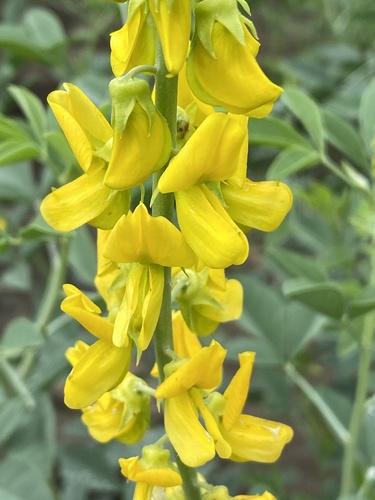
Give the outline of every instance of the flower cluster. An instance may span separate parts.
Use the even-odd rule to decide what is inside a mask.
[[[95,439],[102,442],[116,439],[130,445],[141,440],[150,426],[150,403],[153,397],[164,411],[165,434],[184,465],[191,467],[202,466],[216,456],[235,461],[274,462],[294,434],[289,426],[242,413],[248,393],[255,353],[245,352],[239,355],[239,368],[224,392],[219,392],[226,351],[215,339],[203,346],[198,338],[212,334],[220,323],[238,319],[242,311],[242,284],[225,276],[225,268],[246,262],[250,248],[245,233],[251,229],[275,231],[291,208],[292,196],[287,185],[276,181],[254,182],[247,178],[248,119],[267,116],[282,90],[268,79],[255,60],[259,45],[248,17],[241,13],[235,0],[128,0],[128,18],[123,27],[111,35],[111,65],[115,77],[109,84],[112,105],[111,124],[83,92],[70,82],[48,96],[48,102],[83,172],[81,176],[52,191],[43,201],[40,209],[46,221],[58,231],[71,231],[87,223],[97,228],[98,265],[95,284],[107,307],[105,313],[72,283],[64,286],[66,297],[60,307],[97,339],[90,345],[80,341],[66,353],[72,367],[65,386],[65,403],[71,408],[82,409],[82,419]],[[154,490],[161,489],[165,498],[183,498],[181,475],[161,443],[145,447],[142,456],[119,460],[123,475],[137,483],[134,499],[151,498]],[[170,340],[164,352],[170,362],[159,362],[151,372],[160,378],[154,389],[130,371],[134,356],[137,364],[159,330]],[[160,102],[168,98],[158,86],[160,79],[175,85],[177,100],[169,102],[175,123],[162,114]],[[224,486],[209,486],[201,479],[202,498],[232,498]],[[169,210],[150,213],[150,205],[162,206],[166,198],[175,209],[175,219]],[[153,191],[150,203],[146,204],[143,186],[153,176]],[[260,496],[238,496],[234,498],[273,500],[273,496],[267,492]],[[162,323],[161,310],[169,303],[169,321]],[[148,80],[156,73],[156,86],[154,94]],[[133,196],[137,186],[141,186],[141,199]]]

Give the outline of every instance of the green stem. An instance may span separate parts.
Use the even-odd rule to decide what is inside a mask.
[[[365,405],[369,384],[370,373],[373,348],[375,325],[375,313],[373,312],[366,315],[363,330],[360,346],[360,354],[358,374],[355,398],[349,429],[349,438],[344,449],[344,454],[340,495],[344,497],[349,495],[354,492],[354,467],[356,460],[356,454],[358,441],[362,425]],[[371,283],[375,283],[375,257],[373,256],[371,260],[372,269],[371,274]]]
[[[3,378],[6,386],[10,388],[13,392],[21,397],[25,403],[26,407],[30,408],[34,408],[36,404],[32,394],[24,383],[20,376],[10,363],[7,362],[4,358],[0,358],[0,372],[1,378]]]
[[[169,127],[172,139],[172,150],[176,149],[177,119],[177,87],[178,81],[177,77],[167,78],[168,71],[166,69],[160,42],[158,47],[157,70],[155,78],[156,92],[156,106],[167,122]],[[164,378],[164,365],[170,361],[168,351],[173,348],[172,323],[171,298],[171,268],[165,266],[164,271],[164,284],[163,297],[160,315],[154,335],[154,343],[159,375],[161,382]],[[198,484],[197,474],[196,470],[188,467],[177,457],[177,462],[181,476],[183,480],[183,487],[185,498],[191,500],[201,500],[200,490]],[[159,193],[154,200],[152,207],[152,212],[153,216],[163,216],[172,222],[174,213],[174,199],[173,194],[163,194]],[[155,190],[159,179],[166,167],[153,174],[153,190]]]
[[[44,333],[47,325],[53,313],[58,301],[65,275],[67,267],[70,237],[62,236],[60,240],[60,252],[58,252],[54,249],[52,253],[51,264],[51,270],[49,276],[48,283],[42,299],[40,308],[37,315],[36,324],[43,334]]]
[[[341,422],[320,395],[308,381],[301,375],[297,371],[293,365],[289,363],[286,365],[285,370],[287,374],[290,378],[318,410],[340,443],[345,445],[349,438],[348,432]]]

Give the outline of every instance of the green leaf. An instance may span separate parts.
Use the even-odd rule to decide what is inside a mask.
[[[343,294],[338,286],[332,282],[312,283],[302,279],[295,279],[286,281],[282,288],[284,295],[289,298],[297,301],[318,312],[337,319],[341,318],[344,312],[344,307],[345,303]]]
[[[267,249],[267,254],[289,274],[294,277],[301,277],[306,278],[312,281],[324,281],[328,279],[325,269],[315,260],[310,257],[306,257],[295,252],[278,248],[276,249],[272,247]]]
[[[375,309],[375,284],[364,289],[362,293],[355,299],[349,303],[348,308],[348,315],[352,318],[365,314]]]
[[[0,199],[12,201],[13,200],[17,200],[17,202],[26,201],[31,201],[35,199],[35,188],[31,165],[24,163],[20,163],[4,167],[0,171]]]
[[[22,350],[28,347],[37,347],[43,344],[43,338],[39,330],[33,322],[26,318],[22,317],[18,317],[8,323],[5,329],[0,345],[4,349],[18,349]]]
[[[253,278],[252,280],[244,279],[243,275],[234,276],[242,282],[244,289],[244,311],[239,323],[242,329],[249,335],[248,348],[256,352],[257,363],[267,366],[283,365],[286,360],[291,360],[314,338],[322,332],[322,328],[326,319],[311,312],[301,305],[287,302],[285,298],[273,288]],[[233,349],[232,342],[239,339],[231,338],[229,349]]]
[[[31,286],[31,277],[30,268],[27,262],[23,260],[20,260],[10,267],[2,274],[0,283],[3,288],[11,289],[21,291],[26,291],[30,290]]]
[[[278,179],[282,179],[292,174],[312,167],[320,163],[320,156],[318,152],[311,148],[306,148],[298,145],[294,145],[286,148],[277,156],[270,166],[267,173],[267,178],[273,180]]]
[[[12,139],[4,142],[0,144],[0,166],[8,166],[8,165],[26,160],[30,160],[38,158],[40,155],[40,149],[34,142],[17,139],[18,140]]]
[[[35,44],[42,48],[50,49],[58,44],[62,44],[65,40],[64,28],[59,18],[50,11],[39,7],[29,8],[24,17],[23,22],[27,33],[31,38]]]
[[[15,397],[10,399],[5,400],[0,403],[0,443],[4,443],[17,429],[22,423],[25,417],[25,405],[24,400],[20,397]]]
[[[57,237],[60,233],[56,231],[50,226],[46,223],[41,214],[38,214],[31,223],[21,229],[19,233],[23,240],[30,240],[49,239],[52,237]]]
[[[46,128],[46,114],[44,106],[38,97],[28,89],[20,86],[10,85],[8,90],[23,112],[28,120],[32,131],[36,139],[40,141]]]
[[[290,110],[300,121],[307,131],[320,152],[324,151],[324,127],[323,122],[319,108],[313,99],[302,91],[295,88],[287,88],[282,96],[282,98]]]
[[[249,139],[252,144],[264,144],[283,148],[295,144],[309,148],[310,146],[309,142],[301,135],[288,123],[284,120],[271,116],[269,116],[263,119],[250,119],[249,124]]]
[[[0,48],[8,50],[19,56],[21,56],[27,59],[37,60],[46,63],[51,62],[51,53],[48,51],[37,46],[30,38],[25,31],[24,26],[17,24],[0,24]]]
[[[373,154],[375,146],[373,142],[375,137],[375,111],[374,113],[375,105],[375,80],[374,78],[367,87],[363,93],[360,103],[359,111],[359,115],[360,131],[366,146],[371,157]]]
[[[337,115],[328,110],[323,110],[323,117],[326,129],[327,139],[338,149],[347,155],[353,162],[367,170],[370,168],[369,160],[366,154],[365,146],[361,138],[354,128],[346,121]]]
[[[25,129],[26,128],[24,124],[19,122],[18,120],[12,119],[0,114],[0,139],[18,139],[18,143],[21,140],[25,141],[29,141],[30,137],[27,133]]]

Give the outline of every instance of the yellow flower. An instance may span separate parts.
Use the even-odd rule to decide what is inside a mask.
[[[154,489],[159,488],[173,487],[182,484],[182,479],[175,466],[170,460],[170,454],[169,450],[164,449],[156,445],[149,445],[142,448],[142,458],[136,457],[132,457],[128,459],[120,458],[119,460],[122,474],[128,479],[137,483],[136,486],[133,500],[151,500]]]
[[[173,342],[174,350],[179,357],[184,358],[190,358],[194,355],[198,353],[202,347],[198,339],[196,334],[191,331],[186,324],[183,318],[181,311],[173,311],[172,315],[173,337]]]
[[[99,150],[111,139],[113,134],[111,126],[103,115],[87,96],[75,85],[68,83],[63,83],[64,90],[57,90],[49,94],[47,100],[60,126],[63,131],[78,162],[84,172],[104,166],[105,161],[95,156],[95,152]]]
[[[244,234],[232,220],[217,198],[205,185],[191,187],[183,191],[179,191],[175,193],[177,216],[181,231],[189,245],[200,259],[209,267],[215,269],[222,269],[234,264],[241,264],[246,260],[249,250],[248,242]]]
[[[102,229],[109,229],[113,227],[121,215],[128,212],[130,204],[130,191],[120,191],[114,192],[109,188],[103,184],[105,170],[99,170],[89,175],[84,174],[71,182],[57,189],[55,189],[43,200],[40,208],[42,215],[48,224],[58,231],[65,232],[73,230],[86,223]]]
[[[190,87],[194,94],[203,102],[216,106],[220,106],[233,113],[243,114],[256,117],[265,117],[271,110],[274,102],[280,95],[283,90],[268,79],[259,66],[256,60],[259,44],[248,31],[237,10],[236,2],[225,0],[208,0],[199,4],[196,8],[196,35],[193,41],[187,62],[187,76]]]
[[[119,347],[131,345],[133,340],[138,348],[138,355],[148,347],[156,327],[157,322],[159,318],[163,294],[164,278],[164,272],[162,267],[157,265],[143,265],[136,263],[131,266],[126,282],[124,297],[114,320],[113,343]]]
[[[117,262],[138,262],[142,264],[157,264],[164,266],[191,267],[194,264],[195,258],[194,254],[186,242],[184,237],[178,229],[164,217],[152,217],[148,212],[144,204],[140,203],[136,208],[134,212],[120,218],[120,219],[111,232],[103,249],[103,255],[108,259]]]
[[[116,388],[109,392],[104,393],[93,405],[83,409],[82,419],[93,438],[100,442],[109,442],[112,438],[127,444],[133,444],[139,442],[149,428],[150,412],[148,388],[147,384],[141,379],[128,372],[123,380]]]
[[[173,76],[179,73],[185,61],[188,52],[191,26],[190,0],[149,0],[149,6],[157,28],[161,43],[166,67],[169,72],[169,76]]]
[[[158,188],[161,193],[180,191],[210,181],[220,181],[228,179],[237,171],[242,145],[247,138],[247,127],[241,127],[237,120],[229,115],[222,113],[213,113],[207,117],[177,155],[171,161],[159,180]]]
[[[81,409],[89,406],[97,400],[106,392],[110,391],[122,381],[128,371],[131,359],[132,344],[125,348],[117,348],[113,344],[102,339],[100,339],[86,349],[82,349],[82,342],[77,343],[75,348],[70,348],[67,352],[68,359],[75,361],[73,368],[66,380],[64,394],[64,402],[69,408],[76,409]],[[78,348],[78,352],[74,350]]]
[[[192,331],[199,335],[206,336],[213,332],[220,323],[234,320],[239,318],[242,313],[242,309],[243,293],[242,286],[236,279],[226,280],[224,270],[220,269],[215,270],[205,267],[199,273],[193,269],[185,269],[174,274],[173,279],[172,297],[177,301],[183,316],[187,324]]]
[[[244,230],[254,228],[263,231],[269,232],[277,229],[291,208],[293,199],[291,190],[286,184],[276,181],[254,182],[246,179],[242,187],[240,188],[230,182],[222,184],[221,190],[226,206],[226,210],[233,220],[237,222]]]
[[[139,65],[154,65],[156,54],[155,31],[148,15],[146,2],[130,1],[129,6],[127,22],[121,29],[110,34],[110,42],[111,52],[110,61],[113,73],[117,77],[121,76],[126,72]]]
[[[80,409],[89,406],[107,391],[111,390],[121,382],[127,373],[130,364],[132,348],[132,342],[126,347],[119,348],[114,346],[111,340],[113,328],[113,324],[99,315],[101,311],[97,306],[73,285],[64,285],[67,296],[63,301],[61,306],[63,311],[70,315],[85,327],[91,333],[100,339],[90,346],[81,342],[77,343],[75,348],[68,349],[67,356],[74,366],[67,378],[65,386],[65,403],[69,408]]]
[[[211,413],[216,416],[219,430],[222,437],[230,446],[232,451],[229,458],[235,461],[273,462],[278,459],[284,447],[293,438],[293,431],[288,425],[240,413],[247,399],[250,380],[255,356],[254,352],[245,352],[239,355],[240,367],[222,396],[217,393],[212,393],[208,399],[207,406]]]
[[[215,432],[215,423],[211,415],[205,411],[202,396],[202,391],[211,391],[221,383],[222,373],[222,366],[226,352],[218,342],[212,341],[211,345],[201,349],[189,359],[184,359],[168,363],[165,367],[166,378],[157,389],[155,394],[156,398],[165,398],[165,429],[172,444],[183,462],[187,465],[193,467],[202,465],[213,458],[215,454],[215,441],[211,434]],[[203,427],[198,418],[198,410],[202,414],[207,430]]]
[[[171,150],[171,137],[167,123],[152,102],[148,83],[140,79],[129,79],[125,77],[112,80],[109,86],[112,102],[112,119],[114,131],[112,154],[104,178],[105,185],[113,189],[120,190],[128,189],[141,184],[152,174],[166,164],[169,159]]]

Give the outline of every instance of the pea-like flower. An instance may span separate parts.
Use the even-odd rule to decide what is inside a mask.
[[[197,334],[203,336],[211,334],[217,327],[220,323],[234,320],[239,318],[242,313],[243,291],[242,286],[239,281],[234,279],[226,280],[224,270],[220,269],[215,270],[205,267],[198,272],[194,269],[187,269],[175,272],[173,278],[173,283],[172,296],[178,304],[185,321],[191,330]]]
[[[110,61],[112,70],[115,76],[119,77],[133,68],[139,65],[153,65],[156,57],[156,34],[151,17],[148,11],[146,0],[141,1],[137,0],[129,0],[128,14],[127,21],[121,29],[111,33],[110,43],[111,51]]]
[[[67,294],[61,305],[62,310],[83,325],[92,334],[99,339],[90,346],[79,341],[75,347],[69,348],[66,354],[73,367],[71,372],[68,376],[65,385],[65,404],[69,407],[75,409],[82,409],[92,404],[106,392],[110,391],[122,381],[128,371],[131,359],[132,343],[125,347],[118,348],[112,342],[113,323],[99,315],[102,311],[86,296],[78,289],[72,285],[65,285],[64,289]]]
[[[215,423],[210,413],[205,411],[203,400],[204,391],[211,391],[221,383],[222,375],[222,366],[226,351],[219,343],[212,341],[211,345],[201,349],[189,359],[183,359],[170,362],[165,367],[166,378],[156,390],[155,397],[165,399],[165,429],[172,444],[183,462],[187,465],[193,467],[202,465],[213,458],[215,454],[215,442],[210,432],[214,433],[211,428]],[[198,418],[198,412],[200,412],[204,420],[207,431]],[[230,455],[230,448],[226,451]]]
[[[149,388],[143,380],[128,372],[122,382],[115,388],[111,391],[105,393],[92,405],[83,409],[82,419],[93,438],[100,442],[107,442],[113,439],[120,441],[126,444],[133,444],[139,442],[143,437],[149,428],[150,416],[150,407],[149,403],[150,399]]]
[[[161,44],[166,67],[170,76],[178,75],[186,59],[189,47],[189,43],[191,27],[191,0],[149,0],[149,6],[157,29]]]
[[[133,498],[133,500],[143,500],[152,498],[152,494],[159,488],[164,488],[182,485],[182,479],[176,467],[170,460],[170,454],[169,450],[164,449],[156,445],[149,445],[142,448],[142,457],[120,458],[119,461],[122,474],[131,481],[136,482],[136,486]]]
[[[282,89],[270,81],[261,69],[256,60],[256,56],[259,48],[259,43],[249,32],[237,8],[237,2],[233,0],[204,0],[195,7],[196,25],[196,35],[193,40],[187,63],[187,77],[192,92],[203,102],[216,106],[220,106],[233,113],[244,114],[255,117],[264,117],[270,112],[275,101],[281,95]]]

